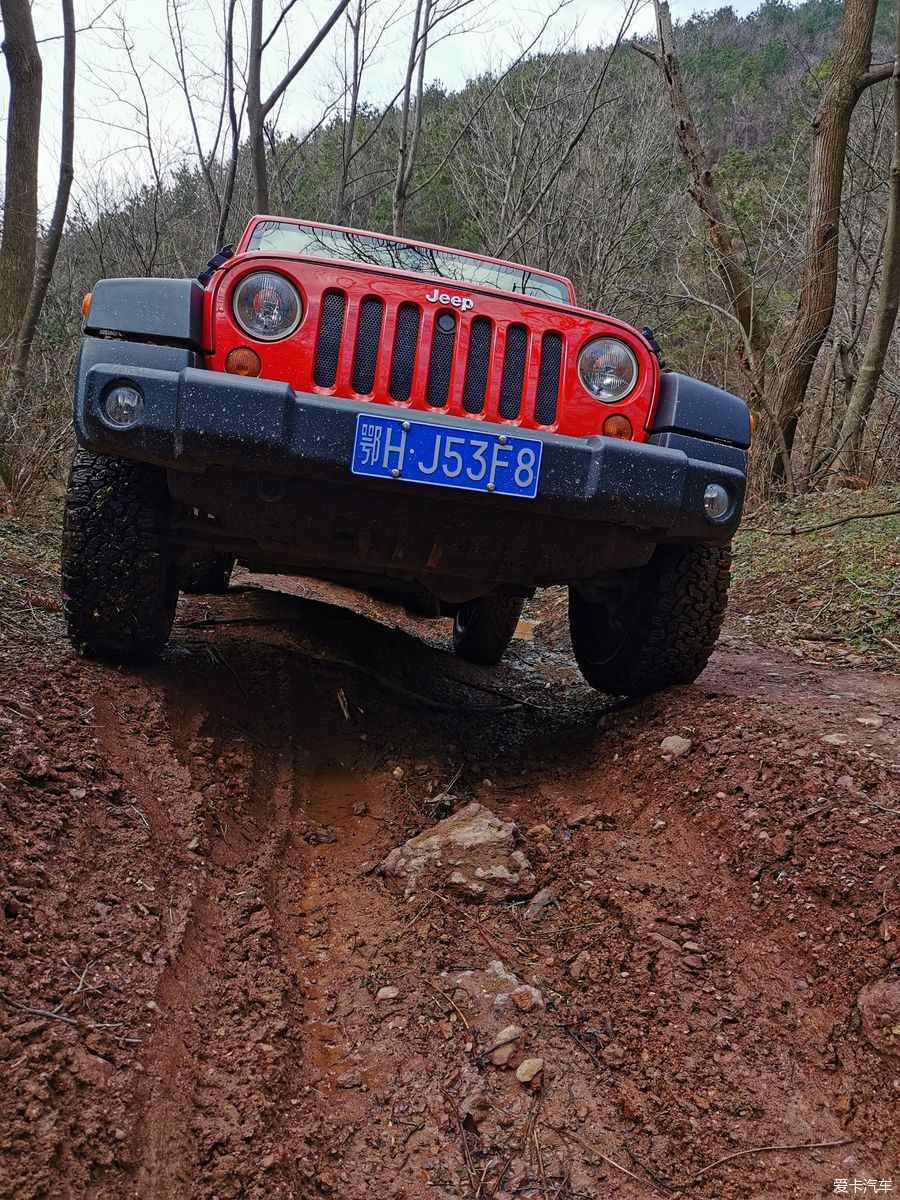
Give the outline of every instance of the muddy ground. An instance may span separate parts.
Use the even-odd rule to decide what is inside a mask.
[[[0,1195],[12,1197],[337,1197],[348,1200],[664,1197],[678,1192],[711,1199],[833,1196],[836,1179],[900,1182],[900,1048],[870,1044],[856,1003],[862,986],[900,971],[898,678],[885,671],[817,666],[750,643],[737,613],[699,684],[631,705],[589,692],[568,657],[557,594],[533,608],[501,670],[485,671],[452,659],[445,626],[334,588],[242,578],[226,597],[183,601],[171,647],[153,669],[124,672],[77,659],[64,640],[53,578],[25,558],[5,565],[20,583],[0,636],[0,814],[4,952],[0,985]],[[388,890],[377,866],[392,848],[473,798],[518,825],[540,886],[557,897],[530,920],[524,903],[468,904],[437,888],[406,899]],[[526,1052],[546,1063],[535,1088],[483,1055],[510,1021],[523,1026]],[[507,972],[536,989],[530,1001],[492,1003]],[[676,756],[660,746],[672,734],[691,743]]]

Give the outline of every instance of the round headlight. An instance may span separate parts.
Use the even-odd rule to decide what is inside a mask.
[[[598,400],[609,403],[621,400],[632,390],[637,380],[638,366],[634,354],[626,344],[614,338],[602,337],[592,341],[583,347],[578,358],[578,371],[581,382],[587,391]]]
[[[302,304],[299,293],[292,283],[282,276],[271,272],[259,272],[248,276],[239,283],[233,295],[233,309],[235,318],[242,330],[255,339],[263,341],[273,341],[286,337],[296,329],[302,316]]]

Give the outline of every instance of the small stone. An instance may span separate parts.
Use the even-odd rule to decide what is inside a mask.
[[[575,980],[581,980],[587,971],[591,961],[591,956],[587,950],[580,952],[571,964],[569,968],[569,976]]]
[[[552,887],[545,887],[536,893],[526,908],[524,916],[526,920],[533,921],[539,917],[543,909],[557,900],[556,893]]]
[[[884,718],[876,714],[869,714],[855,718],[857,722],[867,728],[878,729],[882,727],[884,723]]]
[[[552,836],[552,829],[545,822],[531,827],[526,832],[526,837],[535,839],[542,838],[547,838]]]
[[[510,1058],[516,1053],[519,1043],[524,1037],[524,1031],[521,1026],[513,1024],[506,1027],[499,1033],[493,1041],[493,1047],[488,1056],[492,1064],[499,1067],[508,1065]]]
[[[537,1008],[543,1008],[543,998],[537,989],[528,985],[522,985],[510,993],[510,998],[515,1006],[522,1012],[530,1012]]]
[[[337,1077],[336,1082],[337,1087],[341,1089],[351,1089],[363,1086],[363,1079],[360,1071],[355,1068],[351,1068]]]
[[[392,775],[394,779],[398,780],[402,780],[405,776],[405,772],[403,768],[398,766],[393,769]]]
[[[353,815],[359,817],[365,816],[368,812],[368,806],[365,801],[357,801],[353,807]]]
[[[625,1049],[623,1045],[619,1043],[613,1042],[601,1050],[600,1055],[605,1063],[610,1067],[617,1068],[623,1064],[625,1057]]]
[[[832,733],[821,736],[820,740],[826,744],[834,746],[842,746],[847,744],[850,740],[848,735],[840,733]]]
[[[187,844],[187,849],[190,851],[196,851],[200,844],[200,840],[199,836],[194,836]]]
[[[516,1078],[520,1083],[527,1084],[531,1083],[543,1072],[544,1066],[544,1060],[541,1058],[528,1058],[523,1061],[516,1070]]]
[[[375,997],[377,1001],[386,1001],[396,999],[400,994],[399,988],[392,986],[384,986],[377,992]]]
[[[701,945],[695,941],[685,941],[682,945],[683,950],[693,953],[697,953],[701,952]]]
[[[672,735],[663,739],[660,744],[660,748],[665,754],[669,754],[675,757],[680,757],[688,753],[692,747],[692,740],[676,735]]]
[[[588,805],[579,808],[567,818],[566,823],[567,827],[572,828],[576,828],[582,825],[594,823],[598,817],[596,806]]]

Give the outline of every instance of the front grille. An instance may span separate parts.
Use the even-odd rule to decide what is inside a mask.
[[[313,381],[318,388],[335,390],[342,395],[370,396],[382,402],[391,401],[421,409],[446,409],[455,414],[482,415],[487,421],[520,420],[525,427],[554,426],[558,416],[558,396],[562,375],[563,336],[555,331],[530,336],[524,325],[498,323],[484,316],[473,316],[405,301],[395,307],[377,296],[364,294],[357,310],[344,291],[331,288],[323,294],[313,368]],[[427,372],[422,390],[415,392],[416,364],[427,360]]]
[[[439,313],[433,327],[433,336],[426,391],[427,402],[430,407],[444,407],[447,402],[454,355],[457,323],[454,315],[448,311]]]
[[[492,337],[492,324],[487,319],[480,317],[474,319],[471,325],[463,397],[463,407],[465,412],[473,414],[482,412],[484,408]]]
[[[323,298],[313,375],[315,384],[322,388],[332,388],[335,382],[346,306],[344,293],[336,291],[327,291]]]
[[[503,419],[512,420],[519,416],[521,405],[522,389],[524,378],[527,343],[527,332],[523,326],[512,326],[508,328],[503,365],[498,413]]]
[[[383,303],[378,297],[366,296],[361,306],[356,338],[352,382],[353,391],[364,396],[371,393],[374,387],[376,367],[382,325]]]
[[[562,352],[562,336],[556,332],[547,332],[542,339],[540,363],[535,410],[535,422],[540,425],[551,425],[556,421]]]
[[[418,307],[412,303],[401,304],[399,309],[394,343],[389,389],[391,397],[396,401],[405,402],[411,397],[416,352],[419,338],[420,314]]]

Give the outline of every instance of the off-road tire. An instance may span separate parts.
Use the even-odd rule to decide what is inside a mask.
[[[731,546],[688,545],[659,545],[649,563],[624,577],[621,592],[614,600],[587,601],[574,586],[569,592],[569,622],[573,651],[582,675],[593,688],[614,695],[642,696],[666,688],[693,682],[704,669],[716,642],[726,608],[730,578]]]
[[[166,556],[170,502],[163,470],[130,460],[96,455],[79,448],[74,459],[65,503],[61,567],[64,609],[70,639],[76,647],[90,657],[134,664],[155,660],[167,642],[173,622],[178,593],[177,571]]]
[[[179,573],[179,587],[183,593],[198,595],[215,595],[224,594],[228,589],[231,574],[234,564],[234,556],[222,553],[213,553],[194,560],[189,566],[180,568]]]
[[[460,657],[472,662],[484,665],[494,665],[499,663],[512,638],[522,612],[524,600],[512,597],[488,596],[460,604],[454,617],[453,636],[454,652]]]

